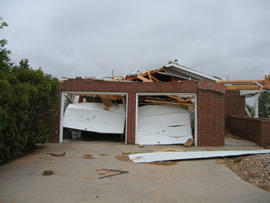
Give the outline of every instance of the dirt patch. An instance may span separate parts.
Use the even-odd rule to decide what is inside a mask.
[[[177,164],[177,161],[160,161],[156,162],[146,163],[147,164],[157,165],[164,166],[169,166]]]
[[[83,157],[85,159],[94,159],[95,157],[93,155],[89,154],[84,154]]]
[[[15,160],[15,164],[17,165],[21,165],[30,163],[38,159],[42,154],[40,153],[36,154],[35,154],[23,157],[23,158]]]
[[[102,153],[103,154],[98,154],[101,156],[110,156],[108,154]]]
[[[44,170],[42,174],[44,176],[49,176],[54,174],[55,173],[51,170]]]
[[[218,158],[217,163],[222,164],[224,164],[240,177],[242,179],[260,188],[269,192],[270,192],[270,154],[258,154],[260,155],[241,156],[243,157],[229,158],[219,159]]]

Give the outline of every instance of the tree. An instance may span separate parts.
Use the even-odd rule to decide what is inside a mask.
[[[265,91],[261,93],[259,100],[259,116],[262,117],[270,117],[270,93],[269,91]]]
[[[31,147],[38,143],[43,143],[47,141],[49,137],[55,135],[56,130],[57,108],[57,103],[59,83],[58,79],[46,74],[40,69],[35,70],[31,68],[27,59],[22,60],[17,64],[11,62],[10,55],[10,51],[5,48],[7,40],[1,40],[0,55],[0,161]],[[8,24],[2,21],[0,24],[0,31]]]

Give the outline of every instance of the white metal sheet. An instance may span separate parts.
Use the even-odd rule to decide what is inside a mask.
[[[119,134],[124,132],[125,118],[126,113],[123,105],[121,104],[117,105],[120,108],[109,111],[104,110],[104,106],[103,103],[79,103],[77,104],[69,104],[64,114],[63,127],[71,128],[80,130],[91,131],[101,133],[106,133]]]
[[[261,154],[270,153],[270,150],[247,150],[245,151],[206,151],[186,152],[161,152],[143,153],[133,154],[129,155],[129,159],[130,159],[135,163],[144,163],[160,161],[186,160],[195,159],[218,158],[217,157],[238,156],[242,155]]]
[[[184,108],[178,106],[168,105],[145,105],[147,106],[142,106],[138,108],[138,125],[137,134],[136,140],[137,144],[148,145],[176,144],[183,144],[190,138],[192,138],[191,126],[190,121],[190,114],[188,110]]]

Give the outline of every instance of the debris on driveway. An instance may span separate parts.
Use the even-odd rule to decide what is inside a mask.
[[[99,177],[99,179],[101,179],[114,176],[123,174],[128,173],[130,172],[126,171],[125,171],[113,169],[108,169],[102,168],[104,169],[96,169],[96,171],[103,171],[103,173],[99,173],[99,175],[104,175],[106,176]],[[109,173],[109,175],[106,175],[107,174]],[[113,174],[110,174],[111,173]]]
[[[90,154],[84,154],[83,157],[85,159],[94,159],[94,156]]]
[[[183,146],[186,147],[191,147],[193,145],[194,141],[194,139],[193,138],[189,138]]]
[[[44,176],[49,176],[54,174],[55,173],[51,170],[44,170],[42,174]]]
[[[217,160],[217,163],[221,163],[224,164],[240,177],[242,179],[256,186],[269,192],[270,192],[270,154],[262,154],[258,155],[254,155],[242,157],[221,159]]]
[[[182,149],[168,148],[164,148],[166,149],[163,149],[155,151],[153,152],[183,152],[186,150]]]
[[[46,153],[49,155],[56,157],[60,157],[65,156],[66,152],[64,152],[60,154],[54,153]]]
[[[162,166],[169,166],[177,164],[177,161],[160,161],[156,162],[152,162],[148,164],[150,164]]]
[[[121,161],[123,161],[130,162],[131,160],[130,161],[129,156],[130,154],[134,154],[135,153],[127,152],[122,152],[122,154],[120,155],[116,155],[116,157],[115,158]]]
[[[260,154],[265,154],[270,153],[270,150],[248,150],[244,151],[203,151],[183,152],[157,152],[149,153],[131,154],[129,155],[129,159],[130,159],[135,163],[144,163],[162,161],[183,160],[200,159],[213,158],[222,157],[239,156],[243,155]]]

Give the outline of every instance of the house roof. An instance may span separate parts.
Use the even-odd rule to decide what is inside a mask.
[[[204,79],[212,81],[219,81],[220,79],[216,77],[211,76],[204,74],[192,69],[179,64],[176,62],[169,62],[168,64],[163,67],[166,67],[165,74],[178,77],[185,79],[192,79],[196,81],[201,81],[199,80]]]

